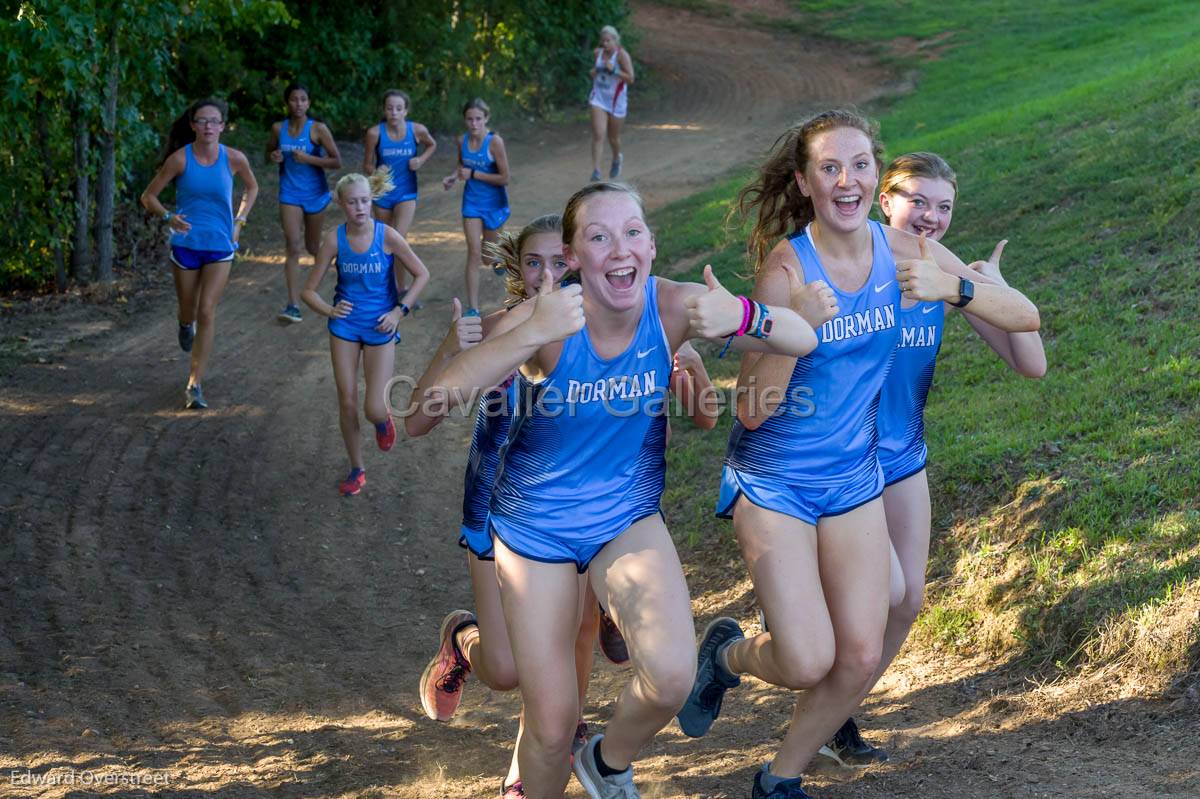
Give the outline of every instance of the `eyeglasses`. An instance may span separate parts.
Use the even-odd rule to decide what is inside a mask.
[[[195,125],[202,127],[208,126],[209,127],[218,127],[223,125],[224,120],[217,118],[195,118],[192,120]]]

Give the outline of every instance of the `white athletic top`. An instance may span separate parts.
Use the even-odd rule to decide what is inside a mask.
[[[616,118],[625,118],[627,110],[627,84],[616,76],[619,71],[619,56],[622,50],[619,46],[610,59],[605,59],[603,48],[598,49],[595,65],[596,71],[588,104],[601,108]]]

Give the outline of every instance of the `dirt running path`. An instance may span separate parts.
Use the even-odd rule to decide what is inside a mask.
[[[369,450],[364,494],[342,501],[333,488],[345,470],[324,326],[310,315],[300,327],[277,328],[282,254],[275,218],[273,170],[259,168],[266,184],[248,239],[252,255],[240,262],[221,308],[219,344],[205,388],[214,407],[201,415],[179,410],[187,363],[174,345],[173,300],[164,293],[157,313],[137,317],[114,333],[19,370],[0,395],[0,520],[0,795],[219,797],[470,797],[495,795],[515,728],[516,699],[470,685],[463,710],[451,724],[430,723],[422,715],[414,688],[446,610],[471,603],[461,553],[454,542],[469,425],[453,420],[425,439],[400,442],[390,455]],[[632,92],[626,176],[644,189],[652,205],[686,193],[761,151],[788,122],[812,105],[867,99],[891,78],[855,56],[788,36],[733,29],[733,23],[640,5],[636,18],[645,33],[638,55],[654,67],[664,87],[652,109]],[[740,796],[787,710],[778,696],[770,705],[770,726],[755,722],[769,693],[759,689],[755,705],[740,703],[724,733],[700,744],[686,742],[673,726],[659,738],[638,772],[647,797]],[[450,169],[452,146],[446,141],[427,171],[413,243],[435,275],[422,313],[405,324],[396,370],[413,375],[445,329],[448,302],[462,283],[458,195],[442,194],[435,180]],[[511,141],[514,223],[558,207],[589,172],[586,127],[580,122]],[[588,717],[604,720],[620,674],[602,667]],[[921,758],[889,771],[903,786],[921,783]],[[900,743],[923,734],[914,721],[883,716],[881,730],[904,729]],[[744,594],[699,600],[701,616],[743,601]],[[484,276],[486,305],[499,299],[499,282]],[[887,776],[828,791],[840,797]],[[49,776],[57,787],[30,785]]]

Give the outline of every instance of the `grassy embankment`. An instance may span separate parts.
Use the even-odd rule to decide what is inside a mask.
[[[916,646],[985,652],[1048,676],[1108,667],[1154,692],[1200,667],[1200,356],[1198,230],[1200,211],[1200,48],[1200,17],[1190,2],[948,2],[933,19],[912,2],[827,0],[807,3],[797,29],[877,47],[881,55],[918,72],[917,90],[877,112],[889,156],[918,149],[942,153],[959,172],[960,200],[946,244],[967,260],[986,258],[999,238],[1011,239],[1003,265],[1005,276],[1040,306],[1050,372],[1041,382],[1011,374],[961,319],[950,322],[927,415],[935,514],[929,600],[915,637]],[[699,254],[705,259],[683,275],[694,280],[707,259],[727,282],[746,289],[742,235],[723,232],[722,218],[744,174],[656,214],[659,251],[672,260]],[[728,419],[706,436],[679,425],[672,445],[668,516],[694,547],[708,549],[732,536],[728,524],[710,518]],[[730,386],[737,363],[708,358],[710,368]],[[898,36],[937,44],[899,55]]]

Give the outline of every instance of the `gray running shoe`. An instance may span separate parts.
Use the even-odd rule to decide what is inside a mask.
[[[598,182],[602,179],[599,170],[594,170],[590,178],[590,182]]]
[[[185,394],[185,408],[189,410],[198,409],[208,409],[208,404],[202,395],[202,390],[200,385],[186,387]]]
[[[677,716],[680,727],[685,734],[695,739],[704,736],[720,713],[723,696],[727,690],[741,684],[738,675],[728,673],[717,661],[717,652],[723,645],[744,638],[743,632],[735,620],[727,617],[719,617],[711,622],[706,629],[698,650],[698,668],[692,691]]]
[[[595,759],[595,751],[597,744],[604,736],[600,733],[590,738],[585,746],[574,756],[573,767],[575,775],[587,794],[592,799],[640,799],[640,795],[633,783],[632,767],[614,775],[603,777],[599,774]]]

